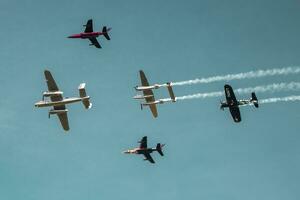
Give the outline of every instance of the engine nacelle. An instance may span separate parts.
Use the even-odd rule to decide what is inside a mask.
[[[54,96],[62,95],[64,93],[61,91],[55,91],[53,92],[49,91],[45,91],[47,92],[43,92],[43,97],[47,97]]]
[[[164,104],[165,102],[166,101],[160,100],[158,100],[159,104]]]
[[[56,114],[61,114],[66,113],[69,111],[67,109],[61,110],[54,110],[53,109],[49,110],[49,111],[48,115],[49,113],[48,117],[50,118],[51,115]]]

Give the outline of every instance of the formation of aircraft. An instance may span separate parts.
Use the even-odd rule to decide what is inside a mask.
[[[143,154],[145,158],[144,159],[144,160],[148,160],[151,163],[155,163],[155,162],[150,154],[156,151],[162,156],[164,156],[163,152],[162,151],[162,147],[166,146],[164,145],[166,144],[162,144],[158,143],[156,146],[156,148],[148,148],[147,145],[147,136],[144,136],[140,142],[139,140],[140,145],[139,147],[132,149],[127,150],[122,153],[129,154]]]
[[[67,113],[68,111],[65,105],[81,101],[86,109],[91,109],[92,105],[90,101],[90,97],[86,95],[85,87],[85,83],[81,83],[78,88],[80,97],[63,98],[63,92],[59,90],[59,89],[50,71],[46,70],[45,69],[44,73],[46,81],[48,87],[48,91],[44,92],[43,91],[42,100],[36,103],[35,102],[35,107],[49,107],[53,106],[53,109],[49,110],[48,116],[50,117],[51,115],[56,114],[58,117],[64,130],[67,131],[70,129],[69,126]],[[50,97],[50,99],[45,99],[45,97]]]
[[[42,100],[36,103],[35,102],[35,107],[53,107],[48,113],[49,119],[51,115],[57,115],[64,130],[67,131],[70,129],[68,119],[66,105],[77,102],[82,102],[86,109],[90,109],[92,105],[90,101],[90,97],[86,95],[85,87],[85,83],[81,83],[78,88],[79,92],[79,97],[63,98],[63,92],[58,87],[50,71],[45,70],[44,73],[48,88],[48,91],[44,92],[43,91]],[[163,104],[167,102],[176,102],[176,98],[174,94],[171,81],[164,84],[156,84],[150,85],[144,72],[140,69],[139,73],[142,85],[134,87],[137,92],[142,92],[142,94],[138,94],[132,98],[146,101],[141,103],[141,110],[144,106],[148,106],[154,118],[158,116],[156,104]],[[248,104],[252,104],[257,108],[259,107],[257,98],[254,92],[251,93],[251,99],[247,100],[237,100],[231,86],[227,84],[224,87],[226,100],[220,103],[220,108],[223,110],[228,107],[235,122],[241,122],[241,117],[239,107],[240,106]],[[98,48],[102,48],[96,38],[102,34],[107,40],[110,40],[108,33],[111,29],[104,26],[101,32],[94,32],[92,18],[86,22],[85,31],[82,33],[72,35],[67,38],[74,38],[89,39],[92,45]],[[136,148],[124,151],[125,154],[140,154],[144,155],[144,160],[148,160],[151,164],[155,162],[150,154],[156,151],[162,156],[164,156],[162,149],[165,145],[158,143],[155,148],[147,148],[147,136],[144,136],[139,142],[140,146]],[[170,98],[155,100],[153,90],[161,88],[162,87],[167,87]]]
[[[224,87],[226,101],[221,102],[220,108],[223,110],[224,110],[224,108],[228,107],[233,118],[234,122],[240,122],[241,120],[241,118],[239,106],[245,105],[247,104],[251,104],[251,103],[257,108],[259,107],[258,100],[255,93],[253,92],[251,93],[251,97],[252,96],[250,100],[237,100],[235,96],[234,92],[231,86],[227,84]]]
[[[167,102],[176,102],[176,98],[173,91],[171,83],[169,82],[165,84],[159,84],[149,85],[149,83],[146,77],[144,72],[141,70],[140,69],[139,74],[140,72],[141,86],[136,86],[135,89],[137,91],[142,91],[143,93],[143,95],[137,95],[132,98],[137,99],[144,99],[146,102],[139,104],[141,105],[141,109],[143,109],[144,106],[149,106],[150,109],[153,116],[154,117],[156,118],[158,115],[156,104],[163,104]],[[167,87],[170,97],[170,99],[163,99],[155,100],[154,94],[152,90],[160,88],[161,87]]]
[[[97,48],[101,48],[101,46],[96,38],[101,35],[102,35],[108,40],[110,40],[108,33],[111,29],[112,28],[108,28],[105,26],[103,27],[102,32],[94,32],[93,27],[93,23],[92,19],[89,19],[84,27],[85,27],[85,31],[81,33],[77,34],[74,34],[70,36],[67,37],[70,38],[74,38],[89,39],[91,43],[90,46],[95,46]]]

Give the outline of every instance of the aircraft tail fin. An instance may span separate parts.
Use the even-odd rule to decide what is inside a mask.
[[[91,97],[87,96],[85,88],[86,83],[85,85],[85,83],[81,83],[78,88],[80,97],[82,98],[82,102],[86,109],[90,109],[92,107],[92,103],[90,102],[90,98]]]
[[[174,94],[172,86],[170,82],[167,82],[167,86],[170,97],[172,100],[172,102],[176,102],[176,98]]]
[[[108,31],[112,30],[110,29],[112,28],[107,28],[105,25],[102,30],[102,32],[104,36],[107,40],[110,40],[110,38],[108,34]]]
[[[253,93],[252,91],[251,96],[251,101],[254,105],[257,109],[259,107],[258,100],[254,91]]]
[[[166,145],[164,144],[161,145],[159,142],[156,147],[157,152],[162,156],[164,156],[163,152],[162,151],[162,147]]]

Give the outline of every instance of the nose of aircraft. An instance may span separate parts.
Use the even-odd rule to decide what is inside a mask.
[[[130,152],[127,150],[125,151],[124,151],[121,153],[127,154]]]

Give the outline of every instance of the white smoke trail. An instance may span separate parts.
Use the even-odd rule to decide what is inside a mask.
[[[296,66],[297,67],[291,67],[279,68],[264,70],[251,71],[243,73],[234,74],[230,74],[205,78],[203,78],[178,82],[173,82],[172,85],[177,86],[188,85],[195,84],[208,83],[220,81],[227,81],[245,79],[257,78],[269,76],[282,75],[295,74],[300,73],[300,67]]]
[[[235,93],[242,94],[247,94],[253,92],[261,92],[259,93],[266,92],[272,92],[287,91],[291,91],[300,90],[300,82],[291,82],[289,83],[276,83],[268,85],[257,86],[255,87],[241,88],[234,90]],[[217,92],[203,93],[199,93],[195,94],[182,96],[180,97],[176,97],[176,100],[198,99],[203,99],[211,97],[219,97],[224,95],[224,93],[223,91],[219,91]]]
[[[300,101],[300,96],[288,96],[286,97],[278,97],[265,99],[259,100],[260,105],[261,104],[272,103],[282,102],[295,101]]]

